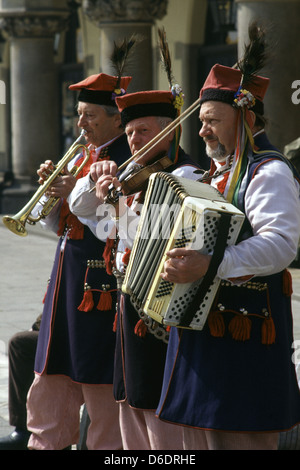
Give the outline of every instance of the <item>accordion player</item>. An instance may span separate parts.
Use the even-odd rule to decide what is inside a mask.
[[[206,184],[178,177],[168,173],[160,172],[151,175],[137,231],[122,287],[122,291],[130,296],[131,301],[138,312],[165,326],[172,326],[202,330],[221,281],[216,275],[218,266],[222,259],[226,246],[235,244],[245,218],[244,214],[230,203],[214,188]],[[198,250],[205,254],[212,254],[212,260],[208,273],[202,278],[192,283],[178,284],[163,280],[161,275],[168,250],[183,247]]]

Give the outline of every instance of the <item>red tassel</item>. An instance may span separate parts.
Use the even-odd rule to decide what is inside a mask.
[[[283,293],[288,297],[290,297],[291,296],[293,292],[292,283],[292,277],[288,269],[285,269],[283,272]]]
[[[108,291],[102,291],[100,295],[100,298],[97,307],[97,309],[103,311],[107,311],[112,309],[112,297],[110,292]]]
[[[250,336],[251,328],[251,320],[245,315],[235,315],[230,322],[228,327],[233,339],[240,341],[244,341],[249,340]]]
[[[113,332],[116,332],[117,330],[117,324],[118,316],[118,312],[116,312],[113,325]]]
[[[93,294],[91,290],[92,289],[86,289],[84,293],[83,299],[79,307],[78,308],[79,311],[89,312],[90,311],[94,308]]]
[[[135,334],[140,337],[145,337],[145,336],[147,332],[147,327],[141,318],[137,323],[134,330]]]
[[[262,344],[267,345],[273,344],[275,343],[276,333],[274,322],[272,318],[273,317],[269,317],[264,319],[262,326]]]
[[[122,260],[125,265],[128,265],[131,252],[132,251],[128,248],[126,248],[125,251],[124,256],[123,254]]]
[[[216,311],[210,313],[207,320],[211,335],[215,337],[223,337],[225,333],[225,327],[223,315],[220,312]]]

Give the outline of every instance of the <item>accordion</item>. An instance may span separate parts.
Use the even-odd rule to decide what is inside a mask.
[[[130,300],[138,312],[148,315],[151,319],[163,325],[202,330],[221,281],[216,275],[218,267],[223,257],[226,246],[235,244],[245,218],[244,214],[231,204],[214,188],[207,184],[178,177],[168,173],[160,172],[150,176],[139,223],[122,287],[122,291],[130,296]],[[213,255],[207,275],[195,282],[182,284],[165,281],[161,277],[166,259],[166,254],[170,249],[182,247]]]

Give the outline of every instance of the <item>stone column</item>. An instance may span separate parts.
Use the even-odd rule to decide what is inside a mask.
[[[133,92],[143,90],[149,90],[153,88],[153,64],[152,41],[152,27],[156,20],[161,19],[167,14],[167,0],[120,0],[112,2],[108,2],[104,0],[83,0],[82,8],[85,15],[100,28],[100,63],[101,71],[105,73],[111,74],[115,73],[110,60],[114,42],[122,41],[125,38],[130,38],[134,33],[142,39],[137,45],[125,70],[125,73],[133,77],[132,81],[127,91]]]
[[[9,90],[9,78],[8,47],[7,41],[0,43],[1,50],[0,65],[0,170],[6,176],[8,180],[11,173],[11,163],[10,140],[10,103],[9,99],[10,95]]]
[[[41,7],[35,0],[2,0],[0,12],[0,26],[7,34],[10,44],[10,88],[12,143],[12,169],[15,179],[14,187],[3,191],[2,210],[14,212],[20,206],[37,187],[37,178],[36,171],[44,160],[48,158],[52,159],[56,162],[59,158],[60,140],[60,124],[59,101],[58,72],[54,59],[54,35],[66,28],[69,12],[65,1],[60,2],[44,0]]]
[[[300,51],[299,35],[300,27],[300,0],[236,0],[238,7],[238,33],[239,57],[242,53],[243,47],[247,40],[248,23],[254,19],[267,28],[267,39],[271,46],[270,51],[270,58],[265,68],[261,71],[261,75],[270,77],[270,85],[265,98],[265,113],[269,123],[267,129],[268,135],[272,143],[282,151],[286,145],[300,136],[300,104],[293,104],[292,95],[295,91],[292,87],[293,82],[300,79],[300,63],[299,59]]]

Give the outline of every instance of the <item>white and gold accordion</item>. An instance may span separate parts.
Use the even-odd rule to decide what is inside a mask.
[[[243,213],[231,204],[214,188],[207,184],[178,177],[168,173],[160,172],[150,176],[141,216],[122,287],[122,291],[130,296],[131,301],[137,311],[148,316],[153,320],[165,326],[172,326],[202,330],[221,281],[216,275],[218,267],[223,257],[226,246],[235,244],[245,217]],[[163,280],[161,276],[167,258],[166,254],[170,249],[182,247],[213,255],[207,275],[193,283],[177,284]]]

